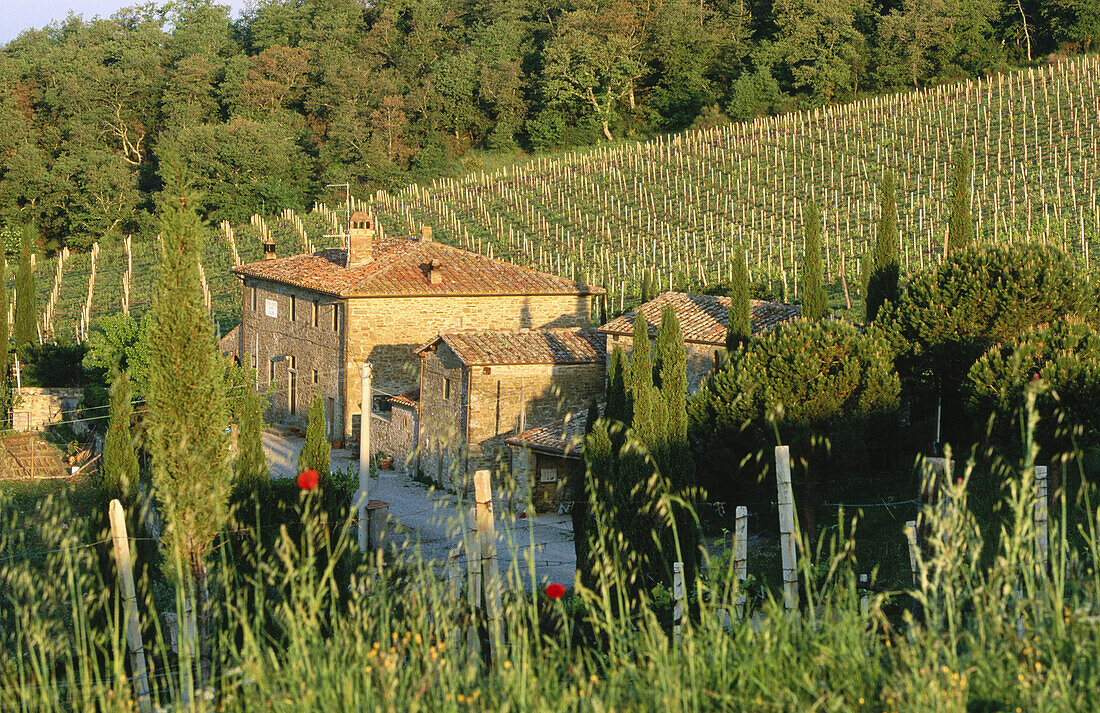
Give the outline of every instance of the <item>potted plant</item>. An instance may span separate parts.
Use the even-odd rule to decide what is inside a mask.
[[[380,470],[392,470],[394,458],[383,451],[378,451],[375,456],[376,461]]]

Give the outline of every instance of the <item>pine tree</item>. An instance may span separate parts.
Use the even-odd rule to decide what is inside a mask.
[[[204,306],[196,255],[203,228],[195,212],[199,204],[185,177],[183,169],[168,156],[161,165],[168,183],[159,201],[162,255],[149,338],[150,367],[146,422],[153,485],[163,509],[165,528],[162,540],[169,562],[167,572],[185,571],[192,579],[201,679],[207,679],[212,661],[210,644],[211,618],[207,587],[208,569],[206,560],[217,536],[227,521],[232,474],[227,435],[228,413],[221,360],[213,339],[209,317]]]
[[[737,250],[734,255],[733,268],[733,280],[730,292],[730,306],[728,315],[726,341],[726,349],[731,360],[741,350],[751,337],[751,297],[746,253],[742,250]]]
[[[109,421],[104,442],[102,478],[100,482],[100,489],[108,499],[117,498],[125,505],[135,502],[138,490],[139,463],[134,441],[132,422],[133,414],[131,385],[127,371],[114,373],[110,390]]]
[[[16,303],[14,333],[15,348],[17,351],[37,342],[37,315],[35,278],[31,262],[31,255],[33,250],[34,228],[33,224],[26,224],[21,245],[20,261],[18,267],[16,279]]]
[[[323,398],[319,393],[315,398],[309,410],[305,441],[298,459],[298,471],[302,472],[310,469],[316,470],[320,475],[325,476],[330,472],[330,453],[331,447],[326,437],[325,431],[326,425]]]
[[[963,145],[955,153],[953,172],[952,195],[946,252],[951,253],[970,246],[974,242],[975,232],[971,206],[971,183],[972,159],[970,151]]]
[[[899,261],[900,243],[897,223],[896,190],[893,174],[888,172],[883,179],[880,195],[880,214],[878,222],[877,238],[868,280],[865,304],[866,322],[874,321],[884,301],[896,302],[899,294],[898,285],[900,266]]]
[[[806,205],[804,216],[805,221],[804,236],[805,248],[802,273],[801,295],[802,317],[808,320],[815,321],[824,318],[827,313],[827,299],[823,283],[822,248],[822,215],[820,209],[814,201]]]
[[[269,472],[262,442],[262,436],[264,428],[263,412],[265,406],[263,397],[253,388],[249,386],[241,391],[240,397],[241,401],[239,423],[237,456],[234,464],[235,488],[239,493],[252,493],[264,488],[268,484]]]

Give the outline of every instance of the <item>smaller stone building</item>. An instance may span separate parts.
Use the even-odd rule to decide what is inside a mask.
[[[730,299],[725,297],[684,293],[664,292],[632,311],[618,317],[599,328],[600,333],[607,335],[607,359],[617,344],[627,356],[631,353],[636,314],[640,311],[646,321],[650,339],[654,342],[665,306],[671,306],[679,320],[685,341],[687,379],[689,392],[697,391],[702,382],[718,365],[725,345]],[[751,300],[751,325],[754,336],[784,322],[801,318],[800,305]]]
[[[418,469],[425,476],[450,487],[464,491],[474,470],[488,468],[500,475],[511,472],[511,455],[506,441],[509,437],[527,430],[527,424],[546,424],[582,410],[593,396],[602,397],[605,385],[605,347],[603,337],[590,328],[565,328],[559,329],[444,332],[416,352],[421,356],[420,418],[418,437]]]
[[[47,388],[22,386],[15,395],[15,404],[12,409],[12,417],[13,429],[17,431],[43,430],[55,424],[67,421],[74,421],[73,417],[79,406],[84,391],[80,388],[67,388],[55,387]],[[73,425],[82,431],[84,425],[76,421]]]
[[[568,510],[577,498],[583,496],[582,484],[584,473],[582,446],[589,408],[555,421],[535,427],[506,440],[511,450],[513,475],[518,483],[528,484],[536,512],[555,512],[564,504]],[[600,403],[600,417],[605,404]]]
[[[419,389],[415,389],[395,396],[376,396],[372,417],[371,446],[375,453],[381,453],[394,458],[396,467],[408,470],[410,465],[415,466],[414,461],[419,428]]]

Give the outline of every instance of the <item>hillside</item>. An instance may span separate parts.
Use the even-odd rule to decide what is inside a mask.
[[[754,280],[768,280],[796,295],[801,248],[801,203],[810,197],[820,202],[825,214],[827,280],[835,284],[845,278],[854,297],[858,287],[858,262],[874,235],[879,180],[887,169],[898,177],[903,270],[933,263],[943,253],[952,151],[963,141],[974,150],[974,211],[980,241],[1038,240],[1063,246],[1091,272],[1100,232],[1100,167],[1100,58],[1089,58],[972,82],[671,136],[649,143],[623,143],[523,161],[491,173],[476,173],[355,200],[357,206],[374,211],[390,234],[413,234],[428,223],[437,239],[538,268],[604,283],[618,303],[636,295],[645,269],[656,269],[661,288],[711,285],[728,277],[730,250],[747,249]],[[239,321],[239,297],[226,230],[212,225],[202,262],[214,312],[224,331]],[[335,245],[342,214],[321,206],[308,214],[267,217],[265,224],[281,256],[304,249],[296,218],[314,248]],[[90,252],[65,259],[51,322],[56,335],[79,333],[91,274]],[[99,251],[90,306],[90,318],[120,310],[128,262],[124,244]],[[133,244],[130,308],[140,314],[150,307],[157,244]],[[261,226],[244,224],[231,226],[240,261],[260,259]],[[57,258],[38,262],[39,309],[45,313],[56,281]]]
[[[911,270],[939,259],[945,241],[952,152],[962,142],[974,153],[974,207],[978,238],[985,243],[1034,239],[1063,246],[1091,271],[1100,227],[1100,202],[1096,193],[1100,132],[1100,60],[1090,57],[1060,65],[805,112],[677,135],[649,143],[625,143],[531,161],[504,170],[371,196],[367,203],[394,231],[431,223],[439,237],[544,269],[599,277],[616,296],[635,293],[645,268],[656,269],[662,289],[686,279],[707,285],[728,277],[728,253],[739,246],[749,251],[753,278],[786,281],[793,289],[802,247],[802,203],[811,198],[823,205],[826,234],[827,279],[858,284],[858,261],[874,234],[878,185],[885,171],[893,171],[898,179],[903,269]]]

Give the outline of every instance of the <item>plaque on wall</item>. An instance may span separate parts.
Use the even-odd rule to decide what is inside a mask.
[[[545,468],[540,470],[540,482],[545,483],[557,482],[557,473],[556,469],[550,468]]]
[[[278,301],[273,299],[265,299],[265,313],[267,317],[278,318]]]

